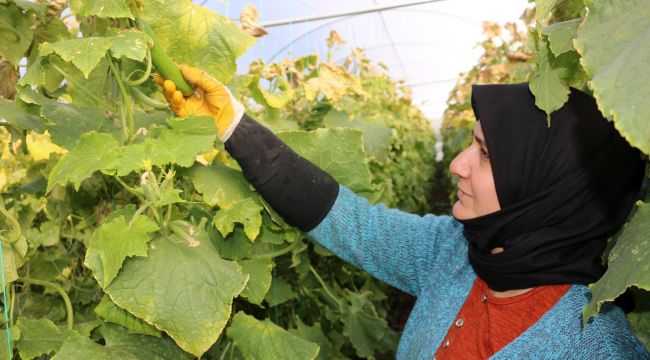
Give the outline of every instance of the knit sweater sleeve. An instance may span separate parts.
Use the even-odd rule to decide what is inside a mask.
[[[315,240],[344,260],[362,268],[378,279],[413,295],[418,296],[425,285],[437,277],[441,279],[447,274],[453,273],[452,264],[458,263],[457,259],[449,259],[459,255],[458,248],[465,246],[457,241],[463,241],[461,227],[459,223],[449,216],[415,215],[387,208],[383,205],[372,205],[364,198],[355,194],[345,186],[340,186],[339,192],[332,208],[322,222],[307,234]]]

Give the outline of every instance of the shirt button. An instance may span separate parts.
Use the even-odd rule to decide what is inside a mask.
[[[446,340],[443,346],[445,348],[449,347],[450,343],[450,341],[448,340]]]
[[[481,298],[482,303],[483,302],[486,302],[487,301],[487,297],[486,294],[483,294]]]
[[[462,318],[458,318],[455,323],[456,328],[457,327],[461,327],[464,323],[464,322]]]

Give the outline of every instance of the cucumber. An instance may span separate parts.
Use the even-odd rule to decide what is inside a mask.
[[[192,95],[193,91],[192,87],[187,82],[178,68],[164,50],[159,44],[155,35],[149,26],[145,22],[138,18],[136,21],[137,28],[151,37],[153,41],[153,45],[150,50],[153,64],[160,74],[166,79],[171,80],[175,84],[177,89],[181,91],[184,96],[188,96]]]

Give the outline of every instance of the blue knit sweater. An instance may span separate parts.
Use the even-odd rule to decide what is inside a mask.
[[[320,224],[308,233],[312,238],[346,261],[364,269],[375,277],[418,298],[401,338],[397,354],[397,359],[432,359],[468,295],[477,276],[468,262],[467,242],[464,237],[461,224],[451,217],[430,215],[420,216],[409,214],[380,205],[373,205],[341,185],[338,196],[331,210]],[[491,357],[491,359],[650,359],[650,354],[632,333],[624,313],[616,306],[604,305],[599,315],[589,321],[585,330],[582,325],[582,310],[591,296],[589,289],[582,285],[573,285],[567,293],[534,325]]]

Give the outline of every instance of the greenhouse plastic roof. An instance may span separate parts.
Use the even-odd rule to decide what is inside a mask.
[[[482,51],[475,46],[482,38],[482,21],[492,21],[501,23],[517,21],[528,4],[528,0],[439,0],[431,3],[357,15],[299,23],[294,23],[266,28],[270,35],[261,38],[238,62],[239,72],[247,71],[249,63],[260,58],[267,62],[314,53],[324,58],[327,52],[325,41],[331,30],[336,30],[346,43],[332,58],[340,62],[355,47],[364,48],[367,55],[374,61],[381,61],[388,66],[391,75],[395,80],[402,79],[412,88],[414,102],[437,127],[445,107],[445,102],[460,72],[467,71],[476,63]],[[358,0],[352,1],[334,0],[324,1],[302,0],[252,0],[245,1],[207,0],[204,5],[237,21],[241,12],[248,3],[253,4],[260,13],[260,23],[279,20],[303,18],[335,13],[348,12],[414,2],[410,0]]]

